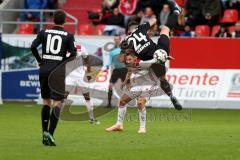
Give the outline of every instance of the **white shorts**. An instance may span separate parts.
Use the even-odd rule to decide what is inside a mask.
[[[65,80],[66,87],[66,91],[70,92],[70,94],[80,94],[80,93],[84,94],[89,93],[89,83],[87,81],[86,77],[78,76],[80,77],[74,76],[72,76],[71,74],[67,76]]]
[[[133,74],[130,80],[131,88],[124,93],[129,96],[132,100],[139,97],[139,96],[146,97],[150,97],[156,95],[162,95],[165,93],[161,90],[160,85],[160,80],[155,76],[154,72],[150,69],[144,74]]]

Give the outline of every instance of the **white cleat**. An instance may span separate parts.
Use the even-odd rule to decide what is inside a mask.
[[[138,133],[142,134],[146,133],[146,129],[144,128],[139,128]]]
[[[112,126],[106,129],[104,129],[108,132],[121,131],[123,131],[123,126],[122,125],[118,125],[116,124]]]

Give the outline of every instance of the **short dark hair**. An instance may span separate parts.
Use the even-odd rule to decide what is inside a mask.
[[[130,21],[128,24],[128,28],[132,26],[136,26],[140,24],[139,23],[135,21]]]
[[[66,13],[62,10],[58,10],[54,12],[54,19],[53,20],[56,25],[63,25],[65,22],[66,17]]]

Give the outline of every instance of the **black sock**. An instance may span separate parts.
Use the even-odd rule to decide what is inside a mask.
[[[47,132],[48,131],[48,127],[50,115],[50,108],[51,110],[50,106],[46,105],[43,105],[41,113],[42,127],[42,129],[43,133],[45,130]]]
[[[53,135],[55,130],[57,126],[60,115],[60,111],[61,111],[60,107],[56,106],[55,106],[52,111],[51,113],[50,120],[49,132],[52,136]]]
[[[160,80],[161,82],[161,88],[170,98],[172,95],[172,91],[171,87],[169,83],[166,79],[162,79]]]
[[[108,93],[108,105],[111,106],[112,93],[112,90],[109,90]]]

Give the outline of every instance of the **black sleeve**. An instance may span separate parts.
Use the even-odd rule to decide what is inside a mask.
[[[77,53],[76,51],[77,51],[75,47],[74,42],[75,40],[73,35],[71,33],[68,40],[68,52],[72,53],[71,54],[70,57],[74,57],[78,54]]]
[[[150,28],[150,24],[151,23],[147,22],[145,23],[144,23],[140,25],[139,26],[138,28],[143,32],[147,33],[147,32]]]
[[[36,59],[39,63],[42,62],[42,59],[39,54],[37,48],[42,42],[42,34],[43,32],[42,31],[37,35],[36,39],[34,39],[32,43],[31,48],[32,53]]]

